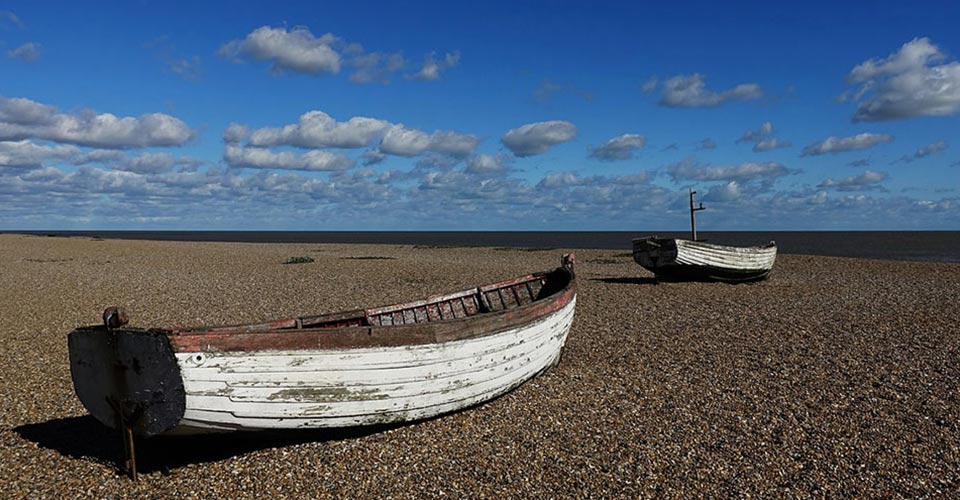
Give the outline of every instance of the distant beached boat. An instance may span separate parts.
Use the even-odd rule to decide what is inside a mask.
[[[87,410],[103,424],[122,430],[132,452],[133,436],[247,430],[348,427],[425,419],[469,407],[502,395],[558,362],[575,313],[576,289],[572,255],[565,255],[559,269],[403,304],[238,326],[150,329],[125,327],[126,315],[115,307],[104,312],[104,326],[80,327],[68,335],[71,370],[76,393]]]
[[[761,280],[768,276],[776,260],[777,248],[774,240],[763,246],[742,247],[711,244],[697,240],[696,218],[694,213],[705,209],[702,203],[695,207],[693,198],[697,191],[689,190],[689,200],[691,227],[691,240],[667,238],[659,238],[655,236],[633,239],[633,258],[641,266],[654,273],[657,279],[665,281],[690,280],[711,280],[729,282],[741,282]]]
[[[776,260],[777,246],[773,241],[764,246],[742,247],[719,245],[682,239],[659,238],[655,237],[633,239],[633,256],[635,261],[644,268],[654,273],[658,280],[670,281],[679,280],[712,280],[730,282],[741,282],[761,280],[768,276]]]

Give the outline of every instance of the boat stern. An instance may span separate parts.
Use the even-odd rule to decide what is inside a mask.
[[[633,257],[635,262],[649,271],[653,272],[662,267],[673,264],[677,255],[677,249],[675,240],[671,239],[663,239],[652,236],[632,240],[633,246]]]
[[[137,436],[150,437],[177,427],[185,412],[185,392],[180,370],[166,331],[105,326],[79,327],[68,335],[68,342],[71,373],[76,394],[86,409],[98,420],[109,427],[131,430]],[[110,323],[105,312],[105,323]]]

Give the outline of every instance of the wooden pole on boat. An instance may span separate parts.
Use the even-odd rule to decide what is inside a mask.
[[[133,481],[138,481],[138,474],[136,462],[136,454],[134,440],[133,428],[127,420],[125,413],[125,409],[122,402],[108,398],[115,411],[119,430],[120,430],[124,449],[124,460],[121,467],[127,471]],[[119,328],[125,325],[129,322],[129,318],[125,310],[116,306],[112,306],[105,309],[102,315],[105,327],[109,330]]]
[[[692,234],[692,241],[697,241],[697,233],[695,215],[696,211],[704,210],[705,208],[701,202],[698,207],[695,208],[694,203],[694,195],[698,192],[689,190],[689,197],[690,211]]]

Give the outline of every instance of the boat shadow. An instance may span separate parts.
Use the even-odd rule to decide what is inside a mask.
[[[232,457],[266,449],[277,448],[311,442],[335,441],[358,438],[382,432],[409,424],[400,423],[339,429],[311,430],[268,431],[145,438],[136,439],[137,470],[142,473],[160,472],[168,475],[172,470],[189,465],[221,461]],[[12,429],[20,436],[44,448],[55,450],[65,457],[95,462],[117,468],[117,473],[121,474],[118,464],[122,462],[124,453],[120,433],[103,425],[91,415],[50,420],[46,422],[22,425]]]
[[[590,281],[601,282],[611,284],[620,284],[643,285],[655,285],[659,283],[658,279],[651,277],[609,277],[607,278],[591,278]]]

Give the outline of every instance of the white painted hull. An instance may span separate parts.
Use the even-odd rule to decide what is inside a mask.
[[[573,319],[576,300],[574,296],[566,305],[534,322],[492,335],[441,343],[392,347],[277,351],[176,353],[186,395],[186,407],[181,422],[169,434],[247,430],[344,427],[424,419],[455,411],[490,400],[511,390],[557,362]]]
[[[714,244],[696,241],[677,239],[641,238],[633,240],[633,255],[636,262],[656,275],[660,279],[705,279],[736,282],[756,280],[765,278],[773,268],[777,253],[777,246],[772,242],[765,246],[741,247]]]
[[[773,266],[776,258],[777,250],[776,246],[768,247],[739,247],[719,245],[676,239],[677,249],[676,263],[684,265],[713,267],[732,270],[751,271],[769,271]]]

